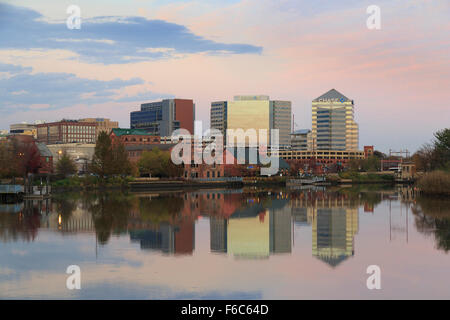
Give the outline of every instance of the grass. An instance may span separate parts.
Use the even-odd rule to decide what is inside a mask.
[[[421,193],[431,195],[439,195],[450,196],[450,173],[443,171],[432,171],[434,172],[427,173],[423,176],[417,181],[417,186]]]

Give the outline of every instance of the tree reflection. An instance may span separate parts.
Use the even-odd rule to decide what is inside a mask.
[[[0,242],[14,242],[20,240],[28,242],[34,241],[37,236],[40,225],[40,214],[38,208],[29,203],[25,206],[22,205],[20,212],[3,212],[0,208]]]
[[[156,224],[163,222],[172,222],[176,221],[182,210],[184,203],[184,201],[182,197],[178,195],[167,195],[169,196],[150,198],[146,197],[142,197],[138,198],[139,206],[139,210],[140,216],[142,220]]]
[[[412,209],[415,216],[415,223],[419,232],[429,235],[434,235],[437,248],[446,252],[447,253],[450,249],[450,199],[446,198],[447,199],[424,197],[419,197],[416,204]]]
[[[127,228],[128,218],[131,208],[131,201],[130,196],[120,193],[103,193],[98,195],[96,200],[91,203],[88,209],[91,212],[99,244],[103,245],[107,244],[112,234],[118,235],[126,232]]]

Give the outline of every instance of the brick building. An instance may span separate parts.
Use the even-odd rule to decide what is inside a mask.
[[[116,128],[111,130],[110,136],[113,144],[120,142],[125,146],[137,145],[141,145],[160,144],[161,140],[159,136],[149,133],[144,130],[136,129],[122,129]]]
[[[77,120],[63,120],[58,122],[39,124],[37,126],[37,140],[39,143],[52,144],[75,143],[96,143],[97,133],[96,129],[97,125],[95,122],[81,122]]]

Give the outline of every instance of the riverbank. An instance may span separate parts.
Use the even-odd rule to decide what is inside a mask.
[[[421,194],[426,195],[444,196],[446,197],[450,196],[450,173],[443,171],[435,171],[424,174],[417,182],[416,186]]]
[[[198,180],[170,179],[148,178],[118,177],[114,177],[102,179],[93,176],[79,177],[78,176],[55,181],[51,183],[53,193],[75,192],[88,191],[125,191],[136,192],[152,190],[180,190],[187,189],[210,188],[241,188],[244,184],[240,178],[232,178],[228,179],[224,178],[220,179]]]
[[[326,176],[326,181],[334,185],[359,184],[387,184],[406,183],[410,184],[414,182],[410,181],[401,181],[397,180],[394,174],[381,172],[362,172],[349,171],[345,172],[342,172],[338,174],[330,174]]]

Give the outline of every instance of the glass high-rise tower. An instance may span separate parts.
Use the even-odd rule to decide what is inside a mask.
[[[354,120],[354,101],[348,98],[336,90],[332,89],[319,97],[312,101],[312,142],[314,150],[358,150],[359,146],[359,132],[358,125]]]

